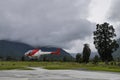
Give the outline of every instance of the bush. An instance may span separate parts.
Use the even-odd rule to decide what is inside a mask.
[[[99,60],[99,56],[98,55],[94,55],[96,56],[93,58],[93,64],[98,64]]]
[[[81,63],[82,63],[82,57],[80,53],[79,52],[76,56],[76,62]]]
[[[120,67],[120,61],[117,65]]]
[[[116,62],[115,61],[111,61],[110,64],[111,65],[116,65]]]

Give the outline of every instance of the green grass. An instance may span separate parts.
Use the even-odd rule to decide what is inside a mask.
[[[118,72],[120,72],[120,66],[105,65],[104,63],[100,63],[97,65],[93,65],[92,63],[86,64],[82,64],[84,63],[80,64],[75,62],[36,62],[30,61],[32,62],[22,61],[24,62],[20,61],[0,61],[0,70],[4,70],[19,69],[26,70],[30,70],[32,69],[28,67],[41,67],[47,69],[53,70],[58,69],[80,69],[84,70],[82,69],[87,70],[102,71]]]

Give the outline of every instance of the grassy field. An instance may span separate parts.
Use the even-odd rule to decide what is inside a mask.
[[[103,63],[99,63],[98,65],[90,64],[92,63],[86,64],[82,64],[84,63],[80,64],[75,62],[35,62],[31,61],[33,62],[29,62],[23,61],[24,62],[20,61],[1,61],[0,64],[0,70],[6,70],[17,69],[28,70],[32,70],[32,69],[28,67],[42,67],[43,68],[52,70],[57,69],[76,69],[87,70],[102,71],[118,72],[120,72],[120,66],[106,65]]]

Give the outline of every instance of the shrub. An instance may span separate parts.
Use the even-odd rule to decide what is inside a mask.
[[[79,52],[76,56],[76,62],[81,63],[82,63],[82,58],[80,53]]]
[[[98,55],[94,55],[96,56],[93,58],[93,64],[98,64],[99,60],[99,56]]]

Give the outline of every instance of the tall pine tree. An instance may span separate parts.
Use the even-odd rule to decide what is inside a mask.
[[[83,62],[88,63],[89,62],[89,58],[91,53],[91,49],[89,48],[89,44],[84,44],[83,53]]]

